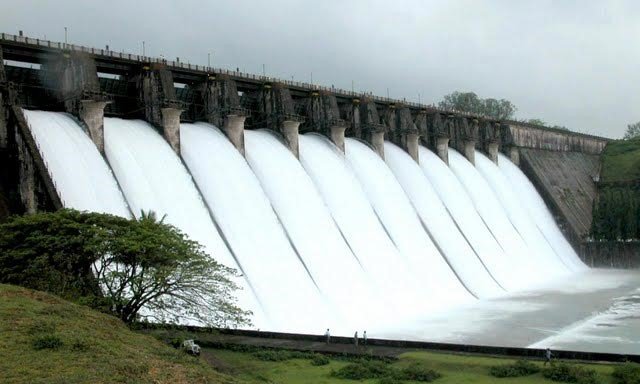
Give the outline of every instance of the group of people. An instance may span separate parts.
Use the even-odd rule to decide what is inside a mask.
[[[330,344],[331,340],[331,336],[329,327],[327,329],[324,335],[326,339],[326,344]],[[356,331],[354,335],[354,345],[357,347],[359,345],[359,341],[358,332]],[[367,334],[366,330],[364,330],[362,336],[363,345],[367,345]]]

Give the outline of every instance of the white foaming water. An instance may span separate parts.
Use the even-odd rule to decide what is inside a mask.
[[[406,268],[394,271],[390,270],[386,273],[401,273],[396,277],[401,279],[413,276],[415,281],[423,281],[416,285],[421,291],[417,302],[424,301],[424,306],[441,308],[468,300],[468,294],[452,272],[422,226],[416,213],[406,195],[391,171],[380,157],[366,145],[356,139],[346,139],[346,159],[357,177],[382,225],[403,257],[398,265]]]
[[[114,177],[106,162],[88,135],[76,121],[68,114],[55,112],[35,111],[23,110],[37,146],[47,166],[48,171],[53,181],[65,207],[85,211],[107,213],[129,218],[130,214],[126,203]]]
[[[401,289],[410,289],[404,281],[409,270],[402,267],[405,260],[389,238],[377,217],[356,177],[348,166],[343,155],[328,139],[316,134],[309,134],[300,137],[300,159],[307,172],[317,187],[345,239],[359,260],[367,274],[376,282],[379,290],[375,295],[382,298],[386,297],[387,302],[395,304],[398,308],[383,310],[389,318],[389,310],[396,313],[395,319],[407,312],[407,308],[415,307],[415,302],[398,300],[398,296],[407,296]],[[435,283],[438,265],[429,266],[427,257],[420,259],[414,270],[423,276],[419,301],[424,301],[424,295],[428,292],[439,292],[424,303],[433,308],[444,306],[447,294],[455,297],[456,290],[444,293]],[[440,278],[447,278],[446,274]]]
[[[545,268],[546,274],[540,277],[540,283],[544,282],[545,278],[550,279],[568,273],[568,269],[556,254],[542,234],[532,221],[524,207],[527,204],[522,204],[517,197],[509,181],[500,171],[497,165],[484,155],[477,151],[475,155],[476,167],[484,177],[498,197],[508,216],[511,222],[528,246],[535,259],[535,261],[539,263],[540,267]]]
[[[505,156],[499,153],[498,165],[501,171],[511,183],[512,187],[516,190],[516,195],[519,199],[522,206],[526,207],[528,213],[554,250],[572,270],[577,271],[589,269],[580,259],[573,248],[566,239],[562,233],[541,196],[540,196],[535,187],[522,171]]]
[[[203,245],[207,253],[226,266],[238,268],[234,260],[219,234],[188,171],[163,137],[149,124],[140,120],[126,120],[115,118],[105,118],[104,126],[105,150],[108,159],[134,215],[139,218],[142,211],[154,211],[160,219],[166,215],[165,221],[177,227],[191,238]],[[260,313],[250,291],[245,287],[244,280],[238,279],[237,283],[243,288],[239,295],[239,303],[242,308],[254,311],[259,322]]]
[[[449,153],[449,164],[451,169],[465,188],[475,207],[482,219],[503,249],[506,255],[505,266],[513,271],[514,283],[520,288],[530,287],[538,282],[543,272],[523,240],[513,226],[494,192],[480,173],[463,155],[450,148]]]
[[[518,279],[520,278],[509,266],[507,257],[493,235],[479,216],[470,198],[462,185],[450,168],[435,154],[420,146],[420,165],[423,171],[436,190],[440,198],[465,237],[494,279],[504,288],[509,291],[519,289]]]
[[[417,163],[404,151],[393,144],[385,143],[385,157],[386,161],[415,208],[422,222],[465,287],[478,298],[487,298],[497,296],[504,292],[491,277],[468,243],[458,229],[437,194]]]
[[[181,150],[183,157],[233,252],[259,298],[270,320],[270,324],[255,324],[263,329],[317,333],[328,326],[326,309],[320,295],[291,246],[258,180],[243,157],[217,127],[203,123],[181,124]]]
[[[391,302],[385,300],[390,294],[376,297],[377,293],[367,278],[356,257],[345,241],[340,231],[333,220],[313,182],[300,163],[272,132],[266,131],[245,131],[245,138],[247,159],[269,197],[274,208],[299,254],[322,293],[337,307],[346,322],[343,327],[350,332],[354,329],[377,327],[389,317],[388,308]],[[389,274],[385,275],[383,281],[377,279],[381,276],[374,271],[368,270],[372,279],[383,289],[389,289],[394,293],[400,293],[393,284],[397,281],[389,281]],[[305,155],[308,165],[322,159],[316,158],[312,150]],[[402,297],[394,303],[398,310],[405,310],[401,304],[408,304]],[[300,137],[302,152],[307,142],[304,137]],[[332,188],[342,189],[343,185],[333,184]],[[365,264],[365,260],[361,260],[366,269],[370,264]]]

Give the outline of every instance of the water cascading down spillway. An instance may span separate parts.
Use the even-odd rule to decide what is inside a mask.
[[[285,232],[273,210],[270,202],[258,180],[243,157],[218,128],[206,123],[181,124],[181,152],[185,162],[211,210],[239,265],[256,292],[270,321],[270,329],[284,331],[315,332],[330,326],[330,311],[290,243]]]

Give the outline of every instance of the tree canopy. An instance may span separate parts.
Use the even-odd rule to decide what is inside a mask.
[[[457,91],[445,96],[439,104],[440,108],[451,110],[458,110],[483,115],[500,120],[509,119],[513,117],[517,109],[511,102],[505,99],[498,100],[491,98],[483,99],[473,92],[459,92]]]
[[[145,318],[163,322],[178,322],[193,321],[212,326],[227,326],[248,324],[250,313],[237,307],[233,294],[238,287],[232,280],[237,272],[218,263],[205,252],[200,244],[189,239],[178,229],[157,219],[154,213],[143,214],[139,220],[130,220],[111,215],[64,210],[55,212],[13,217],[0,226],[0,282],[19,285],[50,292],[68,298],[89,301],[128,322]]]
[[[636,123],[628,125],[624,137],[624,139],[630,139],[640,137],[640,122],[636,122]]]

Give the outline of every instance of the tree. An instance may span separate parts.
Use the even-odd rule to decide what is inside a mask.
[[[625,132],[624,139],[630,139],[640,137],[640,122],[637,122],[633,124],[629,124],[627,128],[627,131]]]
[[[448,110],[458,110],[486,116],[500,120],[503,120],[512,118],[517,109],[511,102],[505,99],[498,100],[493,98],[483,99],[479,97],[474,92],[455,92],[444,96],[443,100],[439,103],[439,107]]]
[[[127,323],[145,318],[163,322],[178,322],[193,321],[212,326],[248,325],[250,313],[237,307],[233,293],[238,288],[231,280],[238,272],[218,263],[206,254],[200,244],[189,239],[176,228],[157,219],[154,213],[143,214],[139,220],[129,220],[111,215],[63,210],[53,213],[45,213],[13,218],[0,226],[0,282],[22,285],[66,296],[76,294],[78,300],[89,300],[102,306]]]

